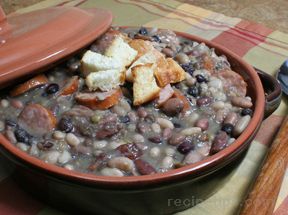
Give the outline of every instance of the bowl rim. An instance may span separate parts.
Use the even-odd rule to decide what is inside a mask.
[[[115,187],[134,187],[146,185],[153,185],[165,182],[173,181],[182,179],[188,176],[191,178],[199,176],[199,173],[205,173],[222,163],[235,153],[241,150],[250,137],[252,137],[262,121],[264,113],[265,101],[264,91],[259,77],[254,69],[237,55],[223,46],[191,34],[182,32],[174,31],[177,35],[194,41],[205,43],[209,48],[214,48],[230,58],[235,59],[245,70],[245,74],[252,79],[255,86],[255,106],[254,113],[247,127],[241,135],[236,139],[234,143],[217,153],[204,159],[204,160],[162,173],[158,173],[150,175],[120,177],[108,176],[102,176],[86,173],[82,173],[47,163],[22,151],[4,137],[4,135],[0,134],[0,144],[10,153],[17,158],[27,163],[31,166],[51,175],[79,182],[102,186]],[[132,28],[134,26],[128,26]]]

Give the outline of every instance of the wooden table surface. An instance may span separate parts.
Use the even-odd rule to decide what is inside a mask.
[[[272,29],[279,30],[288,33],[288,11],[287,13],[288,5],[288,1],[286,0],[223,0],[182,0],[200,7],[224,14],[231,17],[237,17],[249,20],[260,23]],[[4,9],[6,13],[10,13],[16,10],[37,3],[43,0],[0,0],[0,4]]]

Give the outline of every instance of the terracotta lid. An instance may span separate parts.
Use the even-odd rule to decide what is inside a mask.
[[[32,73],[36,73],[38,69],[42,68],[86,46],[107,30],[111,24],[112,20],[112,14],[108,11],[100,9],[94,9],[84,10],[73,7],[54,7],[19,15],[6,16],[0,6],[0,87],[4,87],[16,79]]]

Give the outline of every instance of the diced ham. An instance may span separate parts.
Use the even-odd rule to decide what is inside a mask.
[[[159,97],[157,101],[157,105],[160,106],[165,103],[168,99],[172,97],[174,93],[174,91],[170,84],[167,85],[163,88],[161,90],[159,94]]]
[[[239,74],[231,70],[227,69],[219,72],[213,74],[213,75],[222,80],[224,91],[230,96],[238,96],[242,97],[246,96],[247,88],[247,84]]]

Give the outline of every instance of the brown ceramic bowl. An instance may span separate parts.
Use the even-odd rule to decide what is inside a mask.
[[[215,49],[217,54],[221,54],[225,55],[230,63],[233,70],[242,75],[242,76],[248,84],[248,95],[252,98],[254,105],[254,114],[248,126],[232,145],[214,155],[209,157],[202,161],[163,173],[159,173],[152,175],[142,176],[118,177],[100,176],[72,171],[50,164],[29,155],[17,148],[12,144],[2,135],[0,135],[0,152],[14,164],[16,171],[14,171],[15,179],[27,189],[35,194],[39,194],[40,197],[51,204],[64,207],[65,209],[69,208],[75,211],[79,210],[86,213],[101,214],[167,214],[186,209],[204,200],[220,188],[227,180],[237,165],[243,157],[260,126],[263,119],[265,108],[265,95],[261,81],[255,70],[238,56],[225,48],[221,46],[195,36],[184,33],[177,32],[178,35],[194,41],[206,43],[210,47]],[[272,91],[278,90],[276,95],[269,99],[274,101],[274,106],[273,111],[279,104],[280,92],[276,82]],[[265,83],[271,80],[261,76]]]

